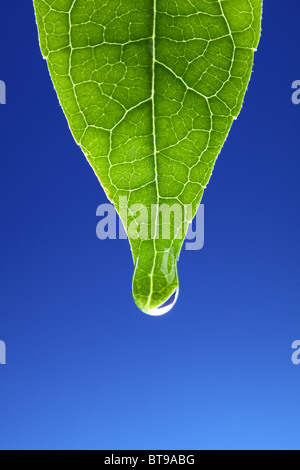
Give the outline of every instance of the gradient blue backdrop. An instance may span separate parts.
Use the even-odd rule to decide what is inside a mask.
[[[96,237],[96,207],[107,200],[90,167],[74,142],[60,108],[39,49],[32,5],[30,0],[2,4],[0,22],[0,78],[7,83],[7,106],[0,106],[0,205],[1,209],[0,338],[7,343],[7,366],[0,366],[0,448],[5,449],[195,449],[300,448],[300,368],[291,363],[291,343],[300,337],[300,249],[300,183],[299,127],[300,108],[291,103],[291,83],[300,78],[299,35],[300,4],[298,0],[289,0],[284,8],[279,0],[265,1],[262,41],[255,59],[254,73],[242,112],[225,145],[203,200],[206,209],[205,248],[198,252],[183,252],[179,264],[181,291],[177,305],[172,312],[161,318],[148,317],[137,310],[131,296],[132,261],[127,241],[99,241]]]

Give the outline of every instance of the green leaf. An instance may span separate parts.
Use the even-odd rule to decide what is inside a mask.
[[[146,313],[157,314],[164,312],[158,308],[171,297],[170,303],[175,300],[178,285],[177,264],[188,223],[195,214],[217,158],[234,120],[239,114],[252,70],[253,57],[259,41],[261,26],[262,0],[34,0],[41,50],[46,59],[57,94],[75,139],[82,149],[100,181],[108,197],[115,205],[128,232],[135,267],[133,281],[133,296],[138,307]],[[174,203],[183,210],[186,205],[191,205],[193,211],[180,218],[175,209],[171,211],[169,239],[162,237],[162,229],[168,224],[154,208],[164,204],[172,210]],[[135,223],[144,237],[136,238]]]

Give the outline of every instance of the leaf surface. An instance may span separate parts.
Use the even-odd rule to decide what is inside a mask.
[[[133,296],[138,307],[146,313],[160,313],[156,309],[171,297],[173,301],[178,284],[177,263],[188,223],[195,214],[217,158],[234,120],[239,114],[251,74],[254,52],[258,45],[261,27],[262,0],[34,0],[41,50],[46,59],[57,94],[76,142],[80,145],[109,198],[115,205],[128,232],[135,266],[133,281]],[[166,204],[170,211],[170,239],[163,238],[162,232],[165,222],[160,213],[152,209]],[[181,219],[173,209],[175,204],[183,208],[190,204],[193,210]],[[144,237],[136,237],[132,224],[137,223]],[[129,207],[133,212],[128,214]]]

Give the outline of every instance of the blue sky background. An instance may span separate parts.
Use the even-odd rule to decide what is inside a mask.
[[[179,265],[181,291],[177,305],[168,315],[158,318],[148,317],[137,310],[131,296],[132,261],[127,241],[99,241],[96,237],[96,207],[107,200],[93,173],[70,134],[39,51],[31,1],[6,2],[0,16],[0,79],[7,83],[7,106],[0,106],[0,251],[0,339],[7,343],[7,366],[0,366],[0,449],[9,449],[300,449],[300,368],[291,363],[291,343],[300,337],[300,211],[300,169],[299,138],[300,108],[291,103],[291,83],[300,78],[299,37],[300,2],[289,0],[284,8],[279,0],[266,0],[261,44],[255,60],[254,73],[242,113],[232,129],[205,194],[205,248],[200,252],[183,251]]]

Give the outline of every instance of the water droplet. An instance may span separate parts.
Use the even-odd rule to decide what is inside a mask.
[[[160,306],[153,309],[148,312],[148,315],[153,316],[161,316],[165,314],[171,310],[174,306],[178,298],[179,293],[179,289],[177,288],[176,288],[172,295],[161,305]]]

